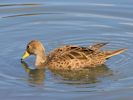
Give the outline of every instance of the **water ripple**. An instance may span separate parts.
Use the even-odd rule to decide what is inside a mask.
[[[60,13],[30,13],[32,14],[29,13],[27,14],[23,14],[15,15],[5,16],[1,18],[8,18],[15,17],[19,17],[26,16],[24,17],[31,16],[40,15],[47,14],[45,15],[54,14],[62,14]]]
[[[14,6],[12,7],[17,6],[40,6],[42,4],[38,4],[31,3],[27,4],[1,4],[0,7],[9,7],[12,6],[10,7]]]

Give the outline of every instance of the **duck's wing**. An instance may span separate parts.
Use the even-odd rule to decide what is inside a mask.
[[[78,47],[76,46],[68,45],[66,46],[62,46],[51,51],[48,55],[49,58],[59,55],[61,55],[61,54],[70,50],[71,50],[71,47]]]
[[[81,47],[74,45],[69,45],[60,47],[55,49],[51,52],[48,54],[48,56],[49,58],[62,55],[63,53],[63,55],[67,54],[71,54],[72,53],[77,52],[77,54],[82,54],[82,53],[86,55],[86,54],[94,52],[98,52],[100,49],[102,47],[107,44],[109,43],[105,42],[103,43],[98,43],[88,47]]]
[[[49,58],[54,59],[88,59],[88,57],[95,54],[96,52],[93,50],[87,47],[82,47],[70,45],[68,46],[64,46],[56,49],[50,53],[49,52],[49,56],[48,54]]]
[[[65,53],[71,50],[72,50],[73,47],[73,49],[79,47],[75,45],[68,45],[66,46],[62,46],[60,47],[55,49],[48,54],[48,57],[51,58],[60,56]]]

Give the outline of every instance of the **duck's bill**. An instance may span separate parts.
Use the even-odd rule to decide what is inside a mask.
[[[26,50],[24,54],[21,59],[22,60],[23,60],[30,56],[30,55]]]

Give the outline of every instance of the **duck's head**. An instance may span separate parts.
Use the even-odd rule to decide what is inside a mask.
[[[26,47],[24,54],[21,59],[22,60],[23,60],[30,56],[31,55],[40,56],[40,57],[44,55],[45,54],[45,50],[43,44],[38,40],[33,40],[29,42]]]

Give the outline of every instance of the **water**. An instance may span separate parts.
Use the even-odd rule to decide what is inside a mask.
[[[22,1],[14,0],[8,0],[4,1],[1,0],[0,9],[0,98],[6,100],[23,99],[34,100],[38,99],[59,100],[66,100],[70,99],[75,100],[87,99],[89,98],[97,100],[126,100],[124,99],[133,100],[133,66],[132,68],[133,60],[132,62],[133,57],[132,53],[133,53],[133,12],[132,13],[133,5],[133,1],[131,0],[92,0],[27,0],[20,0]],[[40,70],[34,69],[34,57],[31,57],[25,61],[28,64],[22,63],[21,65],[20,59],[24,51],[26,44],[33,39],[37,39],[41,40],[44,44],[47,52],[59,46],[67,44],[73,44],[85,46],[98,42],[110,42],[104,49],[109,49],[128,48],[128,50],[122,54],[114,57],[107,61],[105,65],[100,68],[81,72],[52,72],[47,69],[45,70]]]

